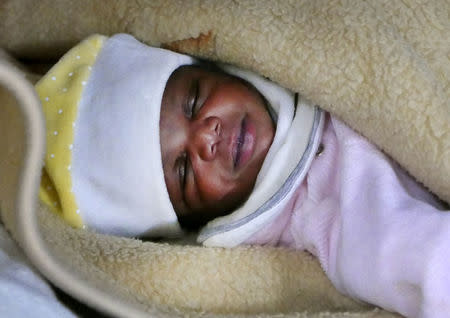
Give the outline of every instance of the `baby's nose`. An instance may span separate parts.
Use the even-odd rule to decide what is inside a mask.
[[[209,161],[215,159],[218,149],[218,145],[221,140],[221,135],[222,125],[220,119],[217,117],[213,116],[207,118],[203,120],[198,129],[195,136],[195,145],[196,143],[198,153],[202,160]]]

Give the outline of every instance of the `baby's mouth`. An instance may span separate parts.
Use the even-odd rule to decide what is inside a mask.
[[[236,134],[235,138],[232,152],[233,156],[233,160],[234,170],[238,169],[244,166],[249,161],[252,156],[254,150],[255,144],[255,128],[247,115],[242,119],[239,132]]]

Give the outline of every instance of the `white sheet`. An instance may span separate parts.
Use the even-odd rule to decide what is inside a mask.
[[[18,317],[63,317],[77,317],[58,300],[54,292],[47,281],[43,279],[31,265],[22,251],[18,246],[11,238],[1,223],[0,226],[0,317],[7,317],[11,318]]]

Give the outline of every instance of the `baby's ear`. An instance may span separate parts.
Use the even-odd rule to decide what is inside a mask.
[[[194,38],[190,38],[171,42],[162,44],[161,47],[180,53],[188,54],[198,56],[211,56],[214,52],[214,46],[215,38],[211,30],[207,34],[200,33],[200,35]]]

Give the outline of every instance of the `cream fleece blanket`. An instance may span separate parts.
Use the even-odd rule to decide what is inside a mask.
[[[417,178],[444,200],[450,201],[450,4],[447,0],[426,1],[269,1],[174,1],[118,0],[106,2],[100,0],[62,1],[5,0],[0,3],[0,45],[18,57],[30,59],[55,58],[89,34],[127,32],[150,44],[167,46],[173,49],[234,64],[254,70],[300,93],[336,115],[377,144]],[[231,250],[146,242],[103,236],[69,227],[36,203],[41,158],[43,154],[43,122],[29,85],[1,90],[0,133],[0,204],[3,222],[25,250],[33,263],[55,284],[82,301],[110,314],[122,316],[150,314],[161,316],[210,316],[251,314],[264,316],[282,314],[303,317],[387,317],[392,315],[352,301],[336,292],[321,271],[317,262],[305,253],[273,248],[244,247]],[[4,85],[23,82],[6,71]]]

